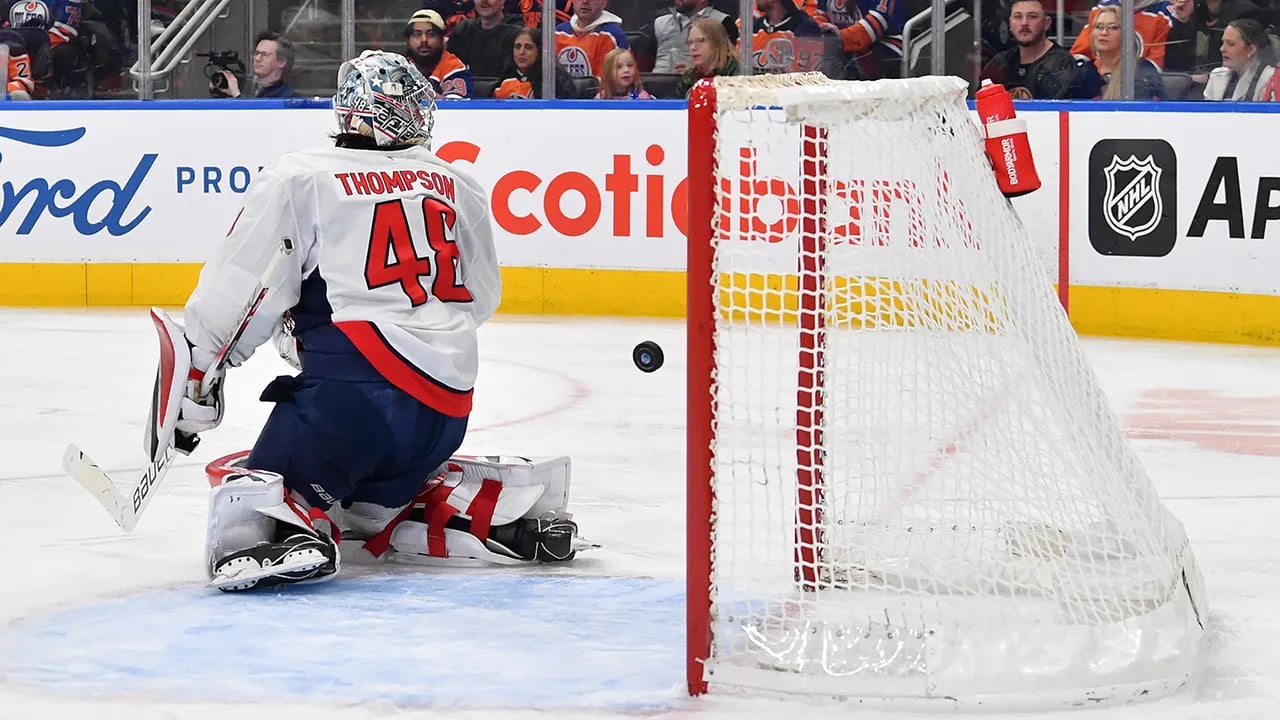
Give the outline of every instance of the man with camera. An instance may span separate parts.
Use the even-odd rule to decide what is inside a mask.
[[[293,65],[294,55],[293,43],[281,34],[271,31],[265,31],[257,35],[253,57],[253,80],[249,97],[260,98],[294,97],[295,91],[284,81]],[[215,97],[239,98],[246,96],[241,90],[238,72],[243,72],[243,64],[230,53],[215,54],[210,55],[210,65],[219,68],[211,74],[209,92]]]

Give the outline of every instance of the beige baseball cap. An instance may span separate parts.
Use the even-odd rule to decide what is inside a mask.
[[[437,11],[429,9],[420,9],[413,14],[406,23],[405,30],[406,35],[412,32],[413,26],[417,23],[425,23],[438,29],[439,31],[444,32],[446,28],[446,24],[442,16]]]

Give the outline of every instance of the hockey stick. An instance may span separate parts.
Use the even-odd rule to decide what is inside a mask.
[[[149,503],[155,489],[167,473],[175,452],[190,453],[198,445],[199,437],[176,432],[168,437],[167,443],[143,470],[127,497],[121,494],[117,483],[76,445],[70,444],[64,453],[62,466],[66,472],[99,501],[124,532],[131,532]],[[204,385],[207,378],[215,377],[225,368],[231,351],[241,338],[270,290],[268,283],[278,264],[283,258],[292,254],[295,246],[290,238],[282,238],[280,250],[275,254],[259,279],[256,292],[233,335],[218,351],[210,369],[201,381],[200,390],[202,394],[210,389]]]

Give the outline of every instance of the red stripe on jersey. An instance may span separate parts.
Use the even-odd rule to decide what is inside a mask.
[[[462,392],[446,387],[428,376],[399,355],[372,323],[364,321],[346,321],[333,324],[343,332],[365,359],[369,361],[376,371],[395,386],[431,408],[452,417],[467,417],[471,411],[473,391],[469,390]]]

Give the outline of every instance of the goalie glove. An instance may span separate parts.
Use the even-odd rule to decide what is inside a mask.
[[[211,369],[216,354],[191,345],[191,369],[189,373],[176,427],[178,432],[193,436],[215,428],[221,423],[224,411],[223,387],[224,379],[224,369]]]

